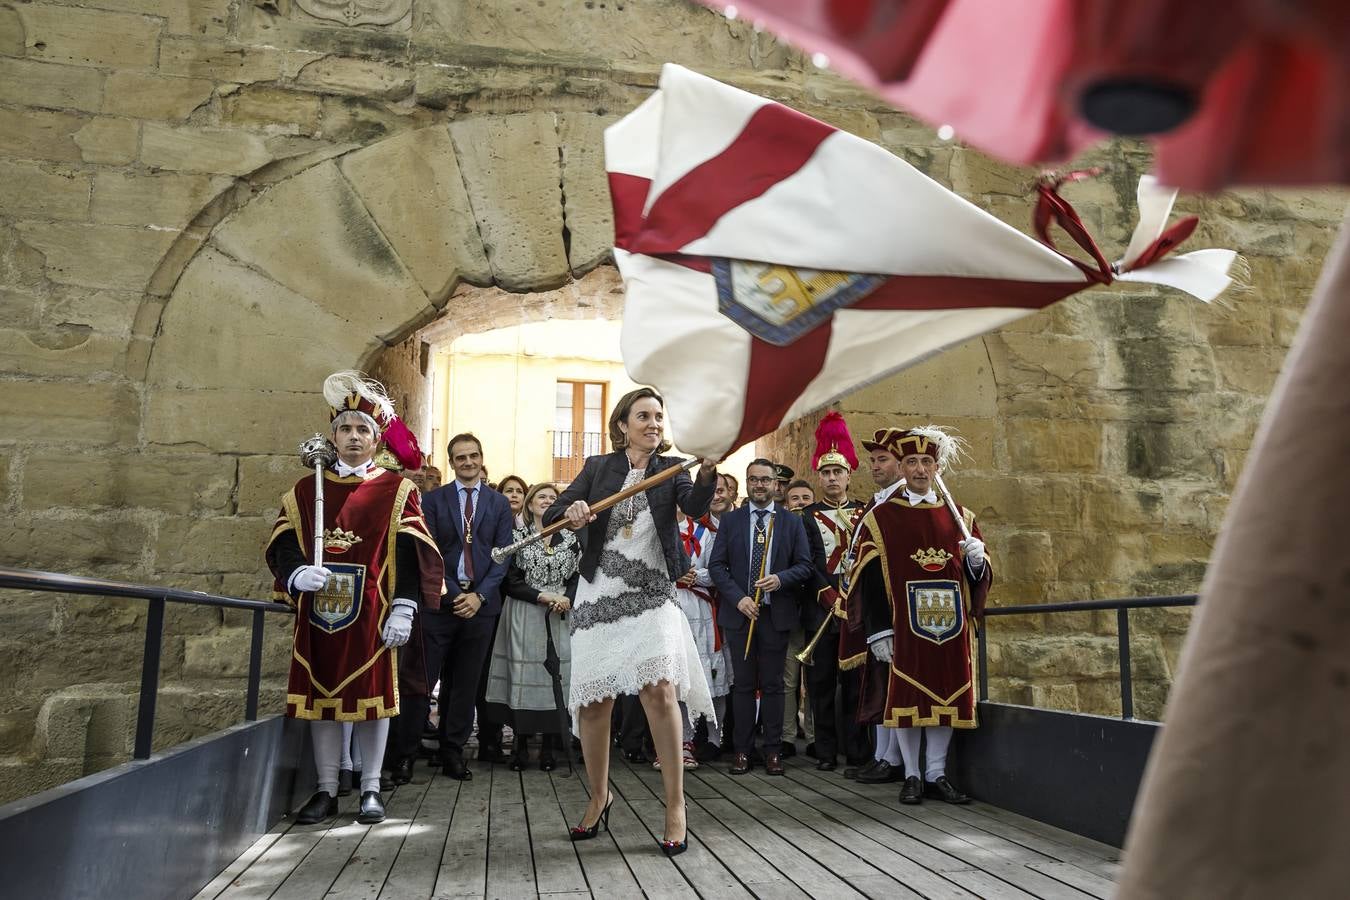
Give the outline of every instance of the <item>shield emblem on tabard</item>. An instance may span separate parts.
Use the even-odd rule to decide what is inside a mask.
[[[910,630],[918,637],[939,645],[957,636],[962,632],[965,617],[963,600],[959,584],[953,580],[925,580],[906,582],[906,596]]]
[[[329,633],[334,633],[351,625],[358,617],[363,603],[366,569],[365,565],[325,562],[325,567],[332,573],[324,587],[313,594],[308,618],[312,625]]]
[[[715,258],[710,262],[718,293],[719,311],[756,337],[776,346],[787,346],[825,321],[836,311],[858,302],[887,280],[887,276],[815,270],[756,262]]]

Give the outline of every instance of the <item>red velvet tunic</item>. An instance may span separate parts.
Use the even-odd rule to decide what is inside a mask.
[[[298,601],[287,594],[279,572],[274,588],[279,598],[298,607],[287,695],[287,714],[295,718],[358,721],[392,717],[399,712],[399,648],[385,648],[381,633],[392,603],[397,573],[396,538],[405,533],[416,539],[424,608],[438,606],[443,576],[440,554],[422,516],[419,496],[412,482],[381,468],[370,479],[325,472],[324,507],[325,544],[323,564],[335,574],[323,592],[299,594]],[[313,551],[314,479],[306,476],[283,496],[282,509],[268,544],[293,531],[307,557]],[[410,652],[420,647],[419,633],[408,646]]]
[[[970,583],[960,556],[961,533],[949,510],[942,503],[911,506],[901,493],[866,514],[858,526],[856,558],[850,573],[849,609],[851,638],[855,642],[888,626],[894,630],[894,652],[880,712],[880,723],[892,727],[949,725],[960,728],[976,727],[971,618],[981,615],[992,578],[992,562],[987,559],[979,581]],[[969,529],[979,537],[972,513],[962,509]],[[862,704],[875,707],[881,698],[879,689]]]

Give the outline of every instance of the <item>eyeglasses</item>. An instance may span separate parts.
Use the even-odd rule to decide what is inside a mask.
[[[772,484],[777,480],[775,477],[769,476],[767,477],[747,477],[746,481],[750,484]]]

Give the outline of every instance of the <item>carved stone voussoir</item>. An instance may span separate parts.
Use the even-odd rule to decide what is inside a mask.
[[[335,21],[351,26],[366,24],[375,25],[389,25],[400,21],[410,14],[412,0],[295,0],[296,4],[305,12],[319,19]]]

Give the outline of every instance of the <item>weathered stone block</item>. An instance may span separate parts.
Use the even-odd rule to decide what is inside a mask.
[[[980,153],[964,152],[953,156],[950,171],[951,189],[961,196],[971,200],[990,194],[999,194],[1023,199],[1033,194],[1038,173],[1035,169],[1004,164]]]
[[[204,78],[171,77],[139,72],[118,71],[110,74],[104,91],[102,112],[109,115],[155,120],[180,121],[210,99],[215,88],[213,81]]]
[[[395,101],[404,99],[414,91],[414,73],[410,69],[377,61],[337,56],[325,56],[304,65],[296,79],[297,84],[324,92]]]
[[[86,327],[77,327],[23,331],[0,329],[0,372],[24,375],[50,376],[95,375],[119,370],[126,343],[116,336],[94,334]]]
[[[8,803],[71,782],[85,774],[82,760],[62,760],[30,759],[21,757],[17,759],[0,759],[0,802]]]
[[[176,171],[246,175],[272,159],[261,136],[237,131],[188,127],[176,127],[154,123],[146,123],[142,138],[141,161],[148,166]]]
[[[1058,574],[1050,534],[1046,532],[1017,532],[1004,537],[996,543],[989,542],[989,550],[995,569],[998,586],[997,594],[1001,595],[1008,594],[1007,583],[1021,583],[1036,584],[1055,580]],[[990,536],[985,534],[987,542]]]
[[[1005,419],[1005,431],[1010,462],[1014,468],[1052,472],[1094,472],[1098,470],[1101,458],[1102,432],[1100,424],[1069,419],[1039,419],[1015,417]]]
[[[155,551],[155,568],[161,572],[183,574],[191,573],[210,574],[221,572],[250,572],[262,565],[262,549],[271,531],[274,518],[250,518],[234,517],[202,518],[190,517],[168,519],[161,523]]]
[[[433,303],[443,302],[460,277],[478,285],[491,281],[491,273],[448,131],[441,125],[392,138],[346,156],[339,166],[391,245]]]
[[[1102,387],[1110,389],[1131,389],[1198,391],[1213,390],[1216,382],[1213,351],[1208,347],[1200,344],[1150,339],[1146,340],[1121,340],[1109,345],[1100,381]]]
[[[0,7],[0,55],[11,57],[22,57],[25,52],[24,30],[22,21],[13,7]]]
[[[5,547],[6,557],[19,566],[50,571],[98,574],[98,566],[102,564],[122,564],[130,559],[139,558],[147,544],[148,534],[144,525],[123,519],[87,518],[60,521],[44,518],[27,520],[16,518],[0,523],[0,545]]]
[[[185,677],[246,677],[248,673],[251,630],[243,628],[234,628],[212,635],[190,636],[186,642],[184,672]]]
[[[244,457],[239,460],[237,510],[240,515],[275,515],[279,509],[281,495],[305,475],[295,455],[287,456],[260,456]]]
[[[125,165],[136,159],[139,127],[135,120],[123,118],[100,117],[93,120],[74,135],[74,140],[80,149],[83,162],[110,165]]]
[[[267,274],[286,287],[311,299],[317,306],[346,320],[362,322],[361,336],[393,337],[429,308],[429,301],[369,214],[363,203],[332,162],[323,163],[270,189],[220,225],[212,239],[219,248],[239,260]]]
[[[144,298],[139,293],[104,290],[91,291],[87,289],[54,284],[42,308],[40,321],[43,326],[60,329],[75,326],[86,326],[96,332],[107,335],[125,335],[129,333]]]
[[[558,138],[561,154],[562,184],[565,222],[569,237],[567,252],[573,276],[579,276],[599,265],[610,257],[614,239],[613,209],[603,162],[603,131],[615,118],[567,112],[558,118]]]
[[[1027,334],[1011,332],[1000,332],[985,336],[984,343],[992,362],[995,381],[1000,384],[1036,385],[1061,385],[1068,384],[1089,386],[1097,384],[1103,364],[1099,345],[1093,341],[1047,334]]]
[[[851,393],[844,402],[847,408],[895,417],[899,415],[932,415],[939,410],[942,417],[954,416],[972,418],[991,417],[997,414],[998,387],[985,344],[986,339],[978,337],[957,345],[914,367]]]
[[[569,277],[570,271],[564,244],[557,133],[553,116],[547,112],[497,118],[471,119],[452,123],[450,128],[488,258],[498,285],[514,292],[556,287]]]
[[[46,270],[48,277],[55,281],[92,287],[134,290],[142,289],[175,237],[176,232],[113,226],[46,223],[21,223],[19,230],[25,241],[46,256]]]
[[[58,444],[68,449],[72,443],[86,447],[126,443],[135,439],[137,405],[133,391],[126,384],[24,381],[11,384],[5,404],[0,404],[0,432],[10,441]]]
[[[0,57],[0,102],[18,105],[97,112],[101,103],[104,75],[96,70],[80,66],[68,66],[28,60]]]
[[[42,4],[26,5],[17,8],[24,25],[27,57],[50,61],[122,69],[142,69],[155,67],[161,25],[157,20],[143,16],[74,7]]]
[[[88,122],[88,118],[68,113],[47,111],[24,108],[17,109],[0,107],[0,155],[23,158],[75,162],[82,161],[80,148],[75,141],[75,136]]]
[[[1218,371],[1220,388],[1264,396],[1270,393],[1283,363],[1284,354],[1281,349],[1273,347],[1216,347],[1213,351],[1214,360]]]
[[[376,344],[368,328],[353,328],[348,318],[323,309],[254,270],[208,248],[200,252],[184,272],[162,318],[157,346],[147,378],[151,384],[188,387],[302,391],[319,387],[336,360],[347,360],[346,365],[353,366]],[[347,315],[360,319],[355,306]]]
[[[222,99],[223,122],[247,128],[257,127],[307,135],[314,134],[320,127],[321,99],[310,94],[268,86],[249,85]]]
[[[211,200],[230,185],[230,178],[216,176],[161,173],[150,175],[106,171],[97,173],[94,183],[91,213],[94,221],[107,224],[144,225],[182,229]]]
[[[245,83],[260,81],[273,81],[281,78],[285,69],[286,56],[284,51],[270,46],[245,46],[218,40],[205,40],[189,37],[166,37],[161,42],[159,68],[160,74],[189,76],[226,82]]]
[[[1117,670],[1117,646],[1114,638],[1064,637],[1048,637],[1032,641],[1007,642],[1003,647],[1002,663],[1004,674],[1033,679],[1094,679],[1114,676]]]
[[[297,442],[316,430],[321,431],[327,426],[323,398],[316,392],[321,383],[315,382],[316,393],[304,394],[275,392],[267,395],[266,402],[259,402],[259,394],[253,390],[185,390],[169,388],[148,391],[145,439],[152,444],[179,445],[184,449],[253,454],[288,454],[294,452]]]
[[[73,169],[12,160],[0,160],[0,214],[16,217],[35,216],[45,218],[85,220],[89,214],[90,179],[88,175]]]
[[[23,508],[36,511],[65,507],[83,509],[114,508],[146,508],[181,514],[228,511],[235,480],[235,462],[231,459],[198,454],[176,455],[153,453],[119,454],[86,453],[67,458],[39,455],[29,459],[24,471]]]
[[[1075,712],[1080,709],[1080,699],[1078,693],[1078,686],[1073,683],[1056,683],[1041,685],[1031,685],[1032,705],[1039,708]]]

